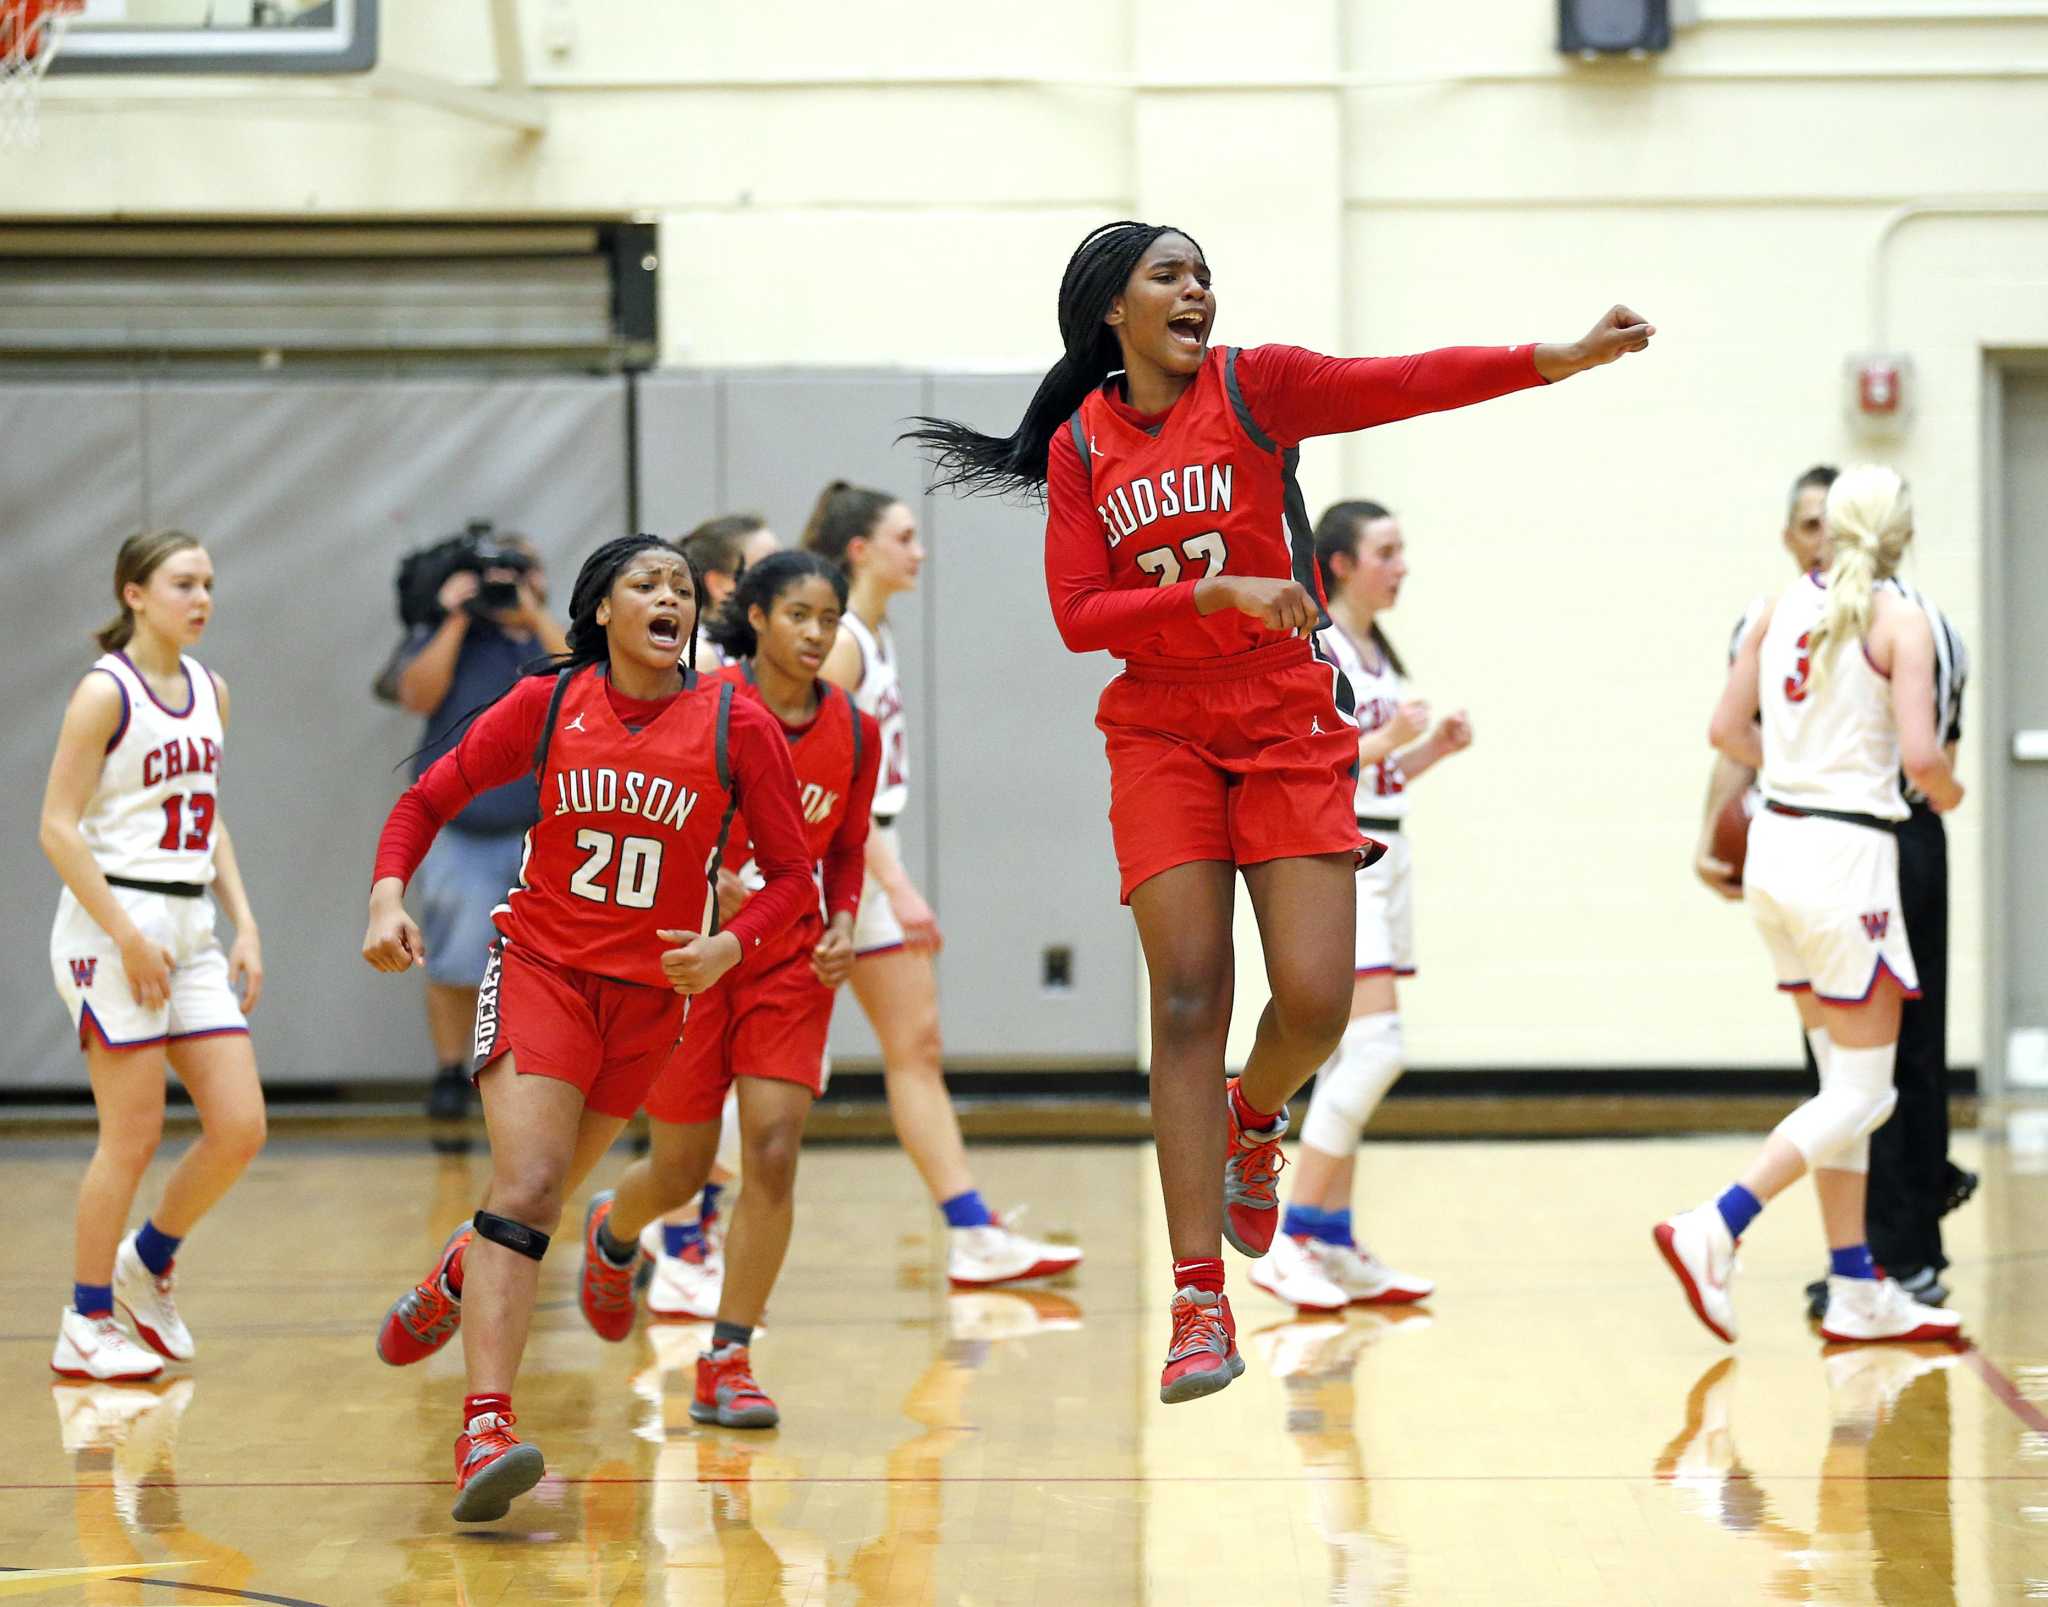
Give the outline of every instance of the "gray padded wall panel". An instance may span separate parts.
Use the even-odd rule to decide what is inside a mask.
[[[939,795],[935,851],[947,944],[941,955],[941,1017],[949,1062],[1128,1062],[1136,1056],[1136,950],[1131,920],[1117,902],[1118,881],[1107,821],[1108,771],[1093,716],[1099,692],[1117,665],[1105,654],[1070,654],[1059,640],[1044,596],[1043,513],[984,498],[939,498],[929,510],[941,562],[928,594],[932,609],[931,655],[939,683],[931,747]],[[1000,433],[1013,426],[1036,387],[1035,377],[941,377],[932,382],[932,412]],[[1057,944],[1073,954],[1072,987],[1048,992],[1041,986],[1043,950]]]
[[[111,585],[113,543],[142,522],[142,387],[124,384],[63,387],[0,385],[0,545],[10,583],[0,597],[0,631],[12,693],[12,716],[0,729],[0,802],[10,823],[7,851],[0,861],[11,963],[0,969],[0,1020],[6,1024],[0,1088],[30,1084],[85,1084],[83,1064],[47,967],[48,937],[61,884],[37,843],[42,794],[64,706],[96,651],[87,635],[114,613]]]
[[[907,416],[925,409],[925,383],[906,374],[735,372],[725,377],[721,475],[729,510],[758,511],[790,546],[797,543],[821,488],[835,477],[903,495],[917,509],[922,478],[915,457],[892,443]],[[946,889],[929,852],[934,823],[933,686],[929,653],[929,607],[942,556],[935,553],[925,566],[918,590],[893,602],[889,615],[902,661],[913,791],[901,825],[904,859],[912,878],[934,903],[944,928]],[[850,992],[835,1012],[831,1041],[834,1056],[851,1065],[878,1065],[878,1045]]]
[[[420,1077],[431,1067],[418,980],[375,977],[359,959],[367,879],[378,825],[404,778],[391,767],[418,741],[419,721],[370,698],[367,684],[397,635],[390,585],[397,554],[480,513],[532,534],[547,559],[558,602],[565,601],[576,560],[626,523],[624,381],[526,377],[512,380],[153,384],[145,387],[146,519],[187,526],[206,539],[220,575],[218,613],[200,654],[228,680],[235,698],[223,800],[262,928],[269,985],[254,1028],[266,1082]],[[90,659],[77,637],[104,612],[113,543],[130,521],[102,516],[76,530],[76,576],[51,592],[1,603],[17,662],[58,664],[67,683]],[[61,1012],[46,982],[12,1013],[37,1035],[9,1050],[5,1080],[80,1083],[83,1065],[62,1045]],[[55,878],[46,869],[15,919],[40,957]],[[40,777],[62,688],[48,693],[29,761]],[[48,409],[80,393],[64,386],[36,390],[35,406]],[[22,992],[18,966],[0,986]]]
[[[642,530],[677,538],[713,514],[731,511],[724,502],[720,440],[723,423],[723,386],[718,377],[691,373],[656,373],[634,377],[639,522]]]

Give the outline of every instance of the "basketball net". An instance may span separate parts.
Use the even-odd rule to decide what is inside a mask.
[[[0,0],[0,147],[31,147],[39,143],[38,86],[58,49],[71,17],[83,9],[84,0]]]

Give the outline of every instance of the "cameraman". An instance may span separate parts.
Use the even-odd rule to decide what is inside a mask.
[[[490,915],[518,879],[525,833],[537,818],[537,788],[531,777],[481,794],[440,833],[412,883],[427,951],[426,1012],[438,1070],[427,1104],[429,1116],[459,1118],[467,1113],[471,1087],[466,1073],[478,991],[495,931]],[[428,721],[414,776],[455,745],[465,716],[504,693],[533,658],[567,651],[564,631],[547,610],[547,584],[536,549],[522,536],[500,536],[472,551],[483,563],[454,568],[439,588],[440,623],[415,625],[399,654],[396,690],[400,706]]]

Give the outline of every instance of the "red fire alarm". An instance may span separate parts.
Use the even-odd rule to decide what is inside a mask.
[[[1849,358],[1846,365],[1848,409],[1852,423],[1866,433],[1891,434],[1900,430],[1906,422],[1912,379],[1910,360],[1901,353],[1858,354]]]

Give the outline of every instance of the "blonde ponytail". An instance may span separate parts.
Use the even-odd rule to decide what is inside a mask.
[[[1862,641],[1871,624],[1876,584],[1895,575],[1914,534],[1911,498],[1907,483],[1894,471],[1881,465],[1860,465],[1844,471],[1830,488],[1826,503],[1827,537],[1831,558],[1827,574],[1827,602],[1808,644],[1811,686],[1817,691],[1824,683],[1836,651],[1849,641]]]

